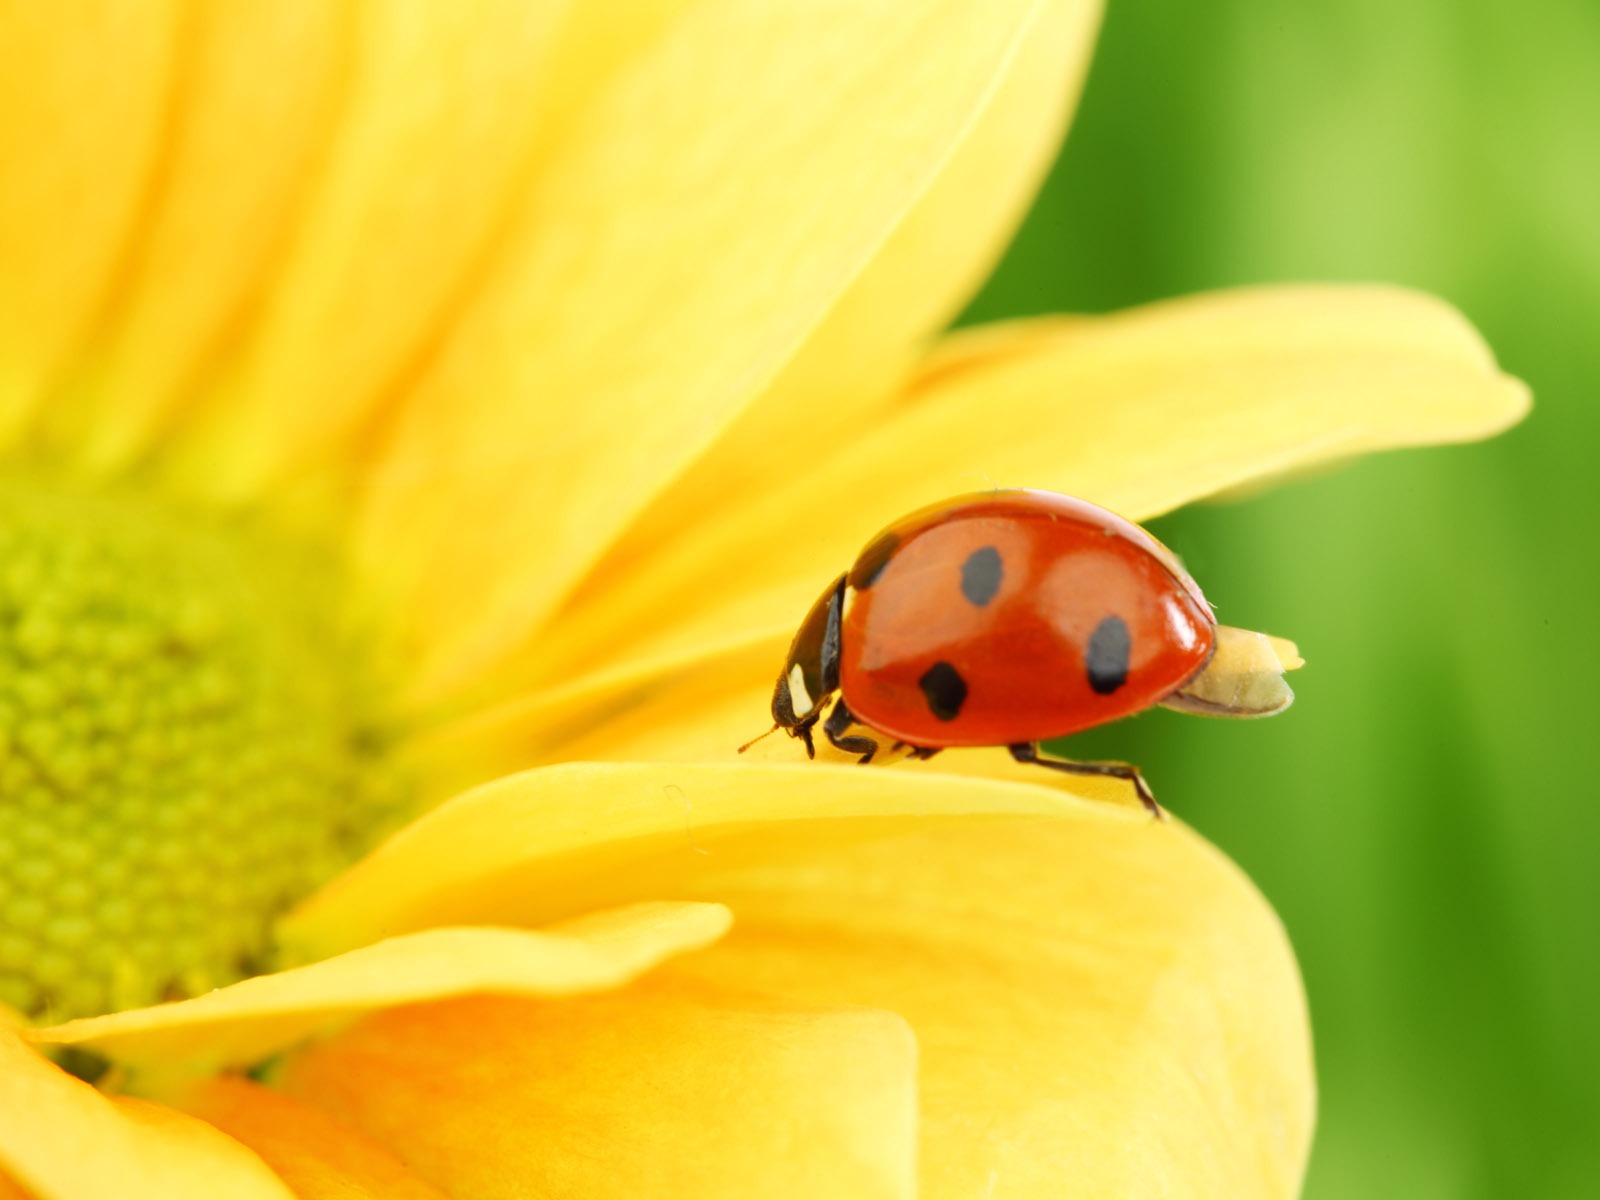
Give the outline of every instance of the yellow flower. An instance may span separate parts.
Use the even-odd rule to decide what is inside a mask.
[[[937,337],[996,256],[1058,142],[1098,16],[1089,0],[692,1],[190,4],[12,5],[0,19],[0,718],[0,988],[32,1021],[0,1034],[0,1192],[47,1197],[603,1196],[1286,1196],[1297,1190],[1313,1119],[1309,1043],[1295,962],[1273,914],[1240,873],[1189,830],[1072,793],[983,751],[885,770],[804,761],[780,738],[743,763],[731,750],[759,726],[785,640],[821,585],[875,527],[920,503],[998,480],[1082,494],[1135,518],[1315,464],[1389,446],[1485,436],[1519,417],[1526,400],[1457,315],[1427,298],[1385,288],[1268,288],[1186,300],[1106,318],[1044,319]],[[58,1068],[38,1046],[111,1060],[98,1089]],[[362,846],[413,808],[423,815],[352,865]],[[283,968],[222,987],[276,950]]]

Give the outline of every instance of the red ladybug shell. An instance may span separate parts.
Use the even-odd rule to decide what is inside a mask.
[[[840,689],[857,722],[914,746],[928,747],[986,746],[1048,740],[1132,714],[1157,704],[1204,668],[1214,649],[1216,623],[1202,593],[1168,550],[1140,527],[1087,502],[1049,492],[1000,491],[959,498],[911,514],[886,530],[865,549],[849,572],[840,648]]]

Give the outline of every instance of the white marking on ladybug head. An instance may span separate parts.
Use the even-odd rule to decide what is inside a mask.
[[[791,667],[788,678],[788,684],[793,710],[798,715],[804,715],[812,710],[813,704],[805,685],[803,669],[799,663],[794,663]]]

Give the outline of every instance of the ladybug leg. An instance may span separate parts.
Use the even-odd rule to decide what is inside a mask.
[[[862,735],[844,736],[844,732],[855,722],[853,716],[841,697],[835,704],[823,727],[823,732],[834,747],[847,753],[860,754],[859,764],[868,764],[872,759],[880,746],[876,740]]]
[[[942,747],[927,747],[907,746],[909,752],[907,758],[913,760],[926,761],[941,752]]]
[[[803,741],[809,759],[815,759],[815,748],[812,730],[817,723],[821,711],[812,714],[809,719],[794,726],[790,731],[790,736],[799,738]]]
[[[1145,809],[1156,819],[1165,819],[1164,813],[1137,767],[1129,764],[1110,762],[1082,762],[1041,758],[1037,743],[1025,742],[1008,745],[1012,757],[1019,762],[1032,764],[1074,775],[1118,778],[1131,783]]]

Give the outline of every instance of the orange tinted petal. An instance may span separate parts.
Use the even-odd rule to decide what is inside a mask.
[[[183,1097],[183,1107],[257,1153],[302,1200],[448,1200],[445,1194],[422,1180],[396,1155],[392,1155],[318,1109],[234,1076],[207,1081]]]
[[[717,989],[644,986],[608,996],[552,1003],[484,997],[398,1010],[370,1019],[288,1064],[284,1087],[386,1145],[458,1200],[492,1200],[528,1196],[749,1198],[910,1198],[914,1193],[916,1129],[915,1044],[899,1019],[887,1013],[778,1004]]]

